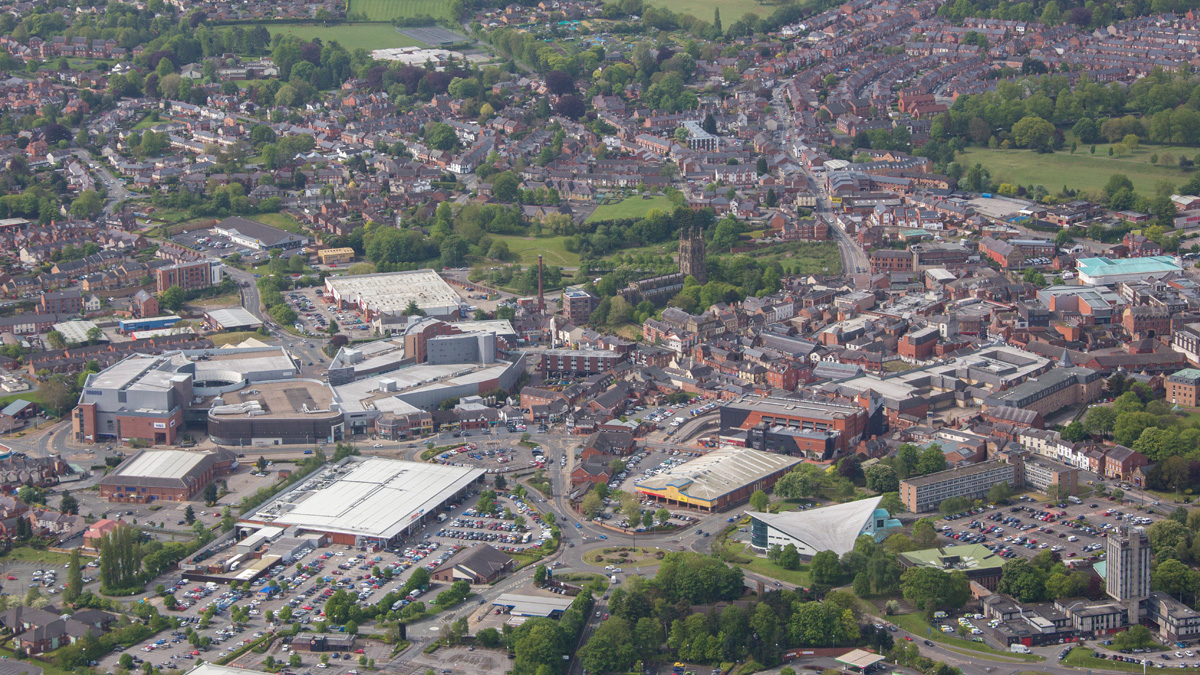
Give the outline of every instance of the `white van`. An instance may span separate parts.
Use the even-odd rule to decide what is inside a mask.
[[[1019,643],[1010,645],[1010,652],[1014,653],[1029,654],[1030,650],[1027,646]]]
[[[1078,537],[1073,535],[1066,539],[1070,542],[1074,542],[1078,541]]]

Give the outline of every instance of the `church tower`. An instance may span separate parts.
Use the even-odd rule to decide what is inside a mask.
[[[696,279],[701,285],[705,284],[707,275],[703,231],[700,227],[689,224],[680,228],[679,255],[679,269],[685,276],[690,275]]]

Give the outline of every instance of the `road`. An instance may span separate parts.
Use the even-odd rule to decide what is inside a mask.
[[[112,214],[118,204],[136,196],[125,189],[123,183],[109,172],[102,162],[96,160],[90,152],[83,148],[77,148],[73,150],[73,154],[82,161],[97,174],[107,191],[108,197],[103,210],[105,214]]]
[[[784,91],[782,87],[775,90],[772,108],[779,124],[786,131],[782,145],[799,168],[799,172],[804,176],[812,193],[817,196],[816,215],[828,224],[840,250],[844,274],[849,275],[861,271],[866,272],[870,270],[869,260],[865,251],[838,226],[829,198],[811,173],[805,168],[796,151],[793,140],[798,140],[784,97]]]

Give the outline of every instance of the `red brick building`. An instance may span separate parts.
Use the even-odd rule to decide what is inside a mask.
[[[212,270],[209,261],[196,261],[167,266],[155,270],[157,289],[160,294],[172,286],[180,286],[184,291],[204,289],[212,286]]]
[[[889,272],[911,272],[913,268],[913,254],[906,250],[902,251],[890,249],[879,249],[871,252],[870,261],[872,273]]]
[[[67,314],[72,315],[81,313],[83,309],[83,299],[80,290],[68,290],[59,292],[43,293],[39,305],[39,311],[48,314]]]
[[[99,483],[100,494],[111,502],[147,503],[159,500],[176,501],[187,501],[215,478],[231,471],[236,464],[237,456],[232,451],[222,448],[210,451],[159,450],[142,450],[125,461]]]
[[[919,361],[927,360],[934,354],[940,335],[939,329],[933,325],[923,328],[910,331],[899,339],[896,352],[903,358]]]

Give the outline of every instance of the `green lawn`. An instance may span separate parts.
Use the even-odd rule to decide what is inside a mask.
[[[1143,146],[1129,153],[1112,157],[1107,156],[1108,145],[1098,145],[1095,155],[1090,154],[1087,146],[1081,146],[1073,155],[1066,150],[1048,154],[1039,154],[1029,150],[996,150],[972,147],[960,154],[958,161],[966,167],[979,163],[989,170],[994,181],[1025,185],[1044,185],[1051,193],[1057,193],[1065,184],[1068,188],[1099,192],[1113,174],[1121,173],[1129,177],[1138,193],[1152,195],[1159,180],[1168,180],[1178,186],[1187,180],[1187,175],[1174,165],[1166,166],[1150,164],[1150,157],[1157,153],[1161,158],[1163,154],[1195,156],[1197,149],[1168,146]]]
[[[235,331],[237,332],[221,333],[209,336],[215,346],[219,347],[229,344],[236,344],[250,338],[263,339],[265,338],[255,331]]]
[[[390,21],[396,18],[404,18],[422,16],[430,16],[437,18],[453,19],[450,10],[449,3],[438,0],[349,0],[349,13],[365,13],[368,21]]]
[[[761,3],[756,0],[734,0],[730,2],[719,0],[650,0],[649,4],[665,7],[677,12],[690,14],[711,24],[715,9],[720,9],[723,26],[727,27],[746,13],[750,13],[758,15],[767,15],[773,12],[780,5],[773,3]]]
[[[166,123],[162,120],[154,121],[151,115],[147,115],[138,123],[132,129],[136,131],[152,128],[158,125]]]
[[[733,540],[726,540],[726,549],[735,555],[750,559],[750,563],[739,563],[742,568],[760,575],[807,588],[812,585],[811,577],[809,572],[810,566],[803,564],[796,570],[789,570],[773,563],[764,557],[760,557],[741,543]]]
[[[297,234],[306,234],[306,230],[300,222],[290,215],[285,213],[262,213],[250,217],[250,219],[255,220],[274,227]]]
[[[1092,656],[1093,650],[1085,645],[1073,649],[1062,662],[1065,665],[1081,668],[1114,671],[1142,672],[1144,667],[1139,664],[1101,659]],[[1200,671],[1194,668],[1179,669],[1173,662],[1165,665],[1169,666],[1171,672],[1182,670],[1185,674],[1192,675]]]
[[[779,262],[786,273],[801,275],[810,274],[840,274],[842,266],[840,252],[835,241],[810,242],[806,241],[780,243],[765,249],[756,250],[740,255],[748,255],[763,263]]]
[[[3,555],[0,559],[11,561],[18,561],[54,565],[64,565],[68,563],[70,559],[70,555],[66,554],[40,550],[29,547],[20,547],[12,549]]]
[[[578,254],[566,250],[565,245],[568,237],[562,236],[540,237],[529,237],[517,235],[488,235],[495,241],[505,241],[513,254],[519,257],[518,263],[527,264],[536,264],[538,254],[543,255],[545,264],[563,266],[577,266],[579,262]]]
[[[272,36],[276,34],[293,35],[308,42],[315,38],[319,38],[324,42],[336,41],[348,49],[361,48],[369,50],[399,47],[421,47],[423,44],[398,32],[396,28],[389,24],[341,24],[326,26],[315,24],[280,24],[268,26]]]
[[[1019,654],[994,649],[986,645],[943,633],[935,627],[931,627],[920,614],[911,613],[885,617],[901,628],[917,637],[952,646],[961,649],[1008,657],[1025,661],[1044,661],[1043,656]]]
[[[670,213],[674,208],[674,203],[668,198],[664,196],[655,196],[647,198],[640,196],[633,196],[615,204],[605,204],[598,207],[592,215],[588,218],[588,222],[616,219],[634,219],[644,217],[651,209],[657,208]]]

